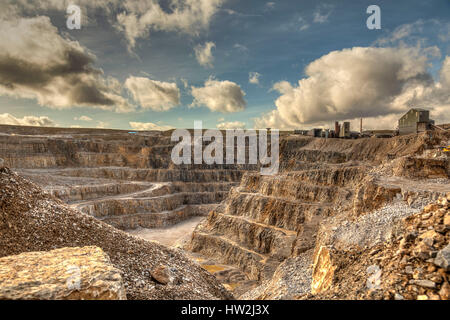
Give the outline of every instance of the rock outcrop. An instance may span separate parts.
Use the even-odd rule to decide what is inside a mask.
[[[428,178],[449,178],[450,174],[449,159],[442,157],[429,158],[423,157],[409,157],[403,157],[397,160],[397,164],[393,171],[394,175],[398,176],[402,176],[406,177],[419,179]]]
[[[120,271],[112,266],[108,256],[99,247],[88,247],[78,248],[64,248],[41,252],[29,252],[0,258],[0,300],[10,299],[33,300],[122,300],[126,299],[126,294]]]

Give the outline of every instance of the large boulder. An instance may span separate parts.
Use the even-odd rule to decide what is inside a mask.
[[[17,255],[0,258],[0,299],[11,299],[56,300],[63,299],[104,300],[126,300],[126,295],[120,271],[112,266],[109,258],[100,248],[93,246],[86,247],[63,248],[50,251],[24,253]]]
[[[439,251],[438,252],[436,257],[434,261],[435,264],[443,269],[448,272],[450,271],[450,244],[448,244],[448,245]]]

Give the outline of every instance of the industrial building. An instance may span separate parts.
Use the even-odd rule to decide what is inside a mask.
[[[412,108],[404,115],[399,119],[398,126],[399,134],[402,135],[423,132],[427,130],[432,130],[434,125],[434,120],[429,120],[429,110],[417,108]]]
[[[308,136],[317,137],[321,137],[322,133],[322,129],[320,128],[314,128],[310,130],[309,130],[307,134]]]
[[[351,131],[350,130],[350,122],[343,122],[343,124],[340,128],[339,135],[340,138],[349,138],[350,136]]]

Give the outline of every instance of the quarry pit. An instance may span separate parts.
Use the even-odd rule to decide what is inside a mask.
[[[14,180],[14,186],[19,182],[34,192],[42,192],[43,201],[50,204],[55,212],[68,210],[76,225],[76,215],[89,220],[88,227],[99,224],[91,239],[88,233],[83,233],[83,240],[78,239],[77,232],[68,235],[44,232],[35,239],[16,230],[14,235],[23,246],[16,247],[4,240],[0,240],[0,257],[34,251],[46,251],[66,247],[96,245],[109,254],[113,265],[124,273],[124,285],[129,299],[171,299],[176,298],[221,299],[314,299],[333,291],[333,298],[381,298],[365,290],[366,282],[364,277],[357,278],[353,284],[361,287],[335,290],[340,269],[333,265],[335,256],[345,260],[356,252],[362,253],[397,239],[404,219],[419,214],[432,203],[439,202],[443,209],[441,225],[449,214],[447,202],[450,192],[448,155],[440,148],[449,144],[450,132],[427,132],[390,138],[334,139],[307,137],[285,132],[280,136],[280,172],[272,176],[262,176],[257,165],[173,165],[170,156],[174,145],[168,132],[151,131],[131,133],[119,130],[44,128],[1,126],[0,143],[0,156],[4,161],[3,182]],[[174,279],[185,272],[193,275],[165,284],[155,282],[155,276],[141,265],[139,249],[153,251],[145,260],[157,255],[161,265],[168,268]],[[113,234],[123,240],[127,251],[119,254],[97,238],[99,232]],[[419,286],[413,298],[423,295],[444,297],[449,278],[445,276],[434,288],[423,289]],[[12,237],[14,227],[4,217],[1,232]],[[448,230],[445,226],[439,243],[448,245]],[[36,203],[29,202],[23,212],[29,212]],[[10,205],[11,199],[2,198],[4,208]],[[20,219],[18,229],[29,230]],[[365,273],[367,265],[361,263],[360,267]],[[187,289],[179,290],[185,283]],[[152,263],[153,268],[162,267]],[[131,274],[131,269],[140,271]]]

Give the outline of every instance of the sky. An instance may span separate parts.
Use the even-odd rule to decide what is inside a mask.
[[[72,0],[3,0],[0,7],[0,124],[32,125],[70,127],[97,127],[137,130],[192,128],[195,120],[203,120],[203,128],[266,128],[293,129],[319,127],[331,127],[335,120],[350,121],[356,131],[362,116],[365,129],[394,129],[398,118],[412,107],[429,108],[431,118],[440,123],[450,123],[450,0],[344,1],[178,0]],[[76,4],[81,10],[81,28],[70,30],[66,22],[74,17],[67,13],[68,4]],[[366,12],[370,4],[380,7],[381,29],[369,29],[366,22],[372,14]]]

